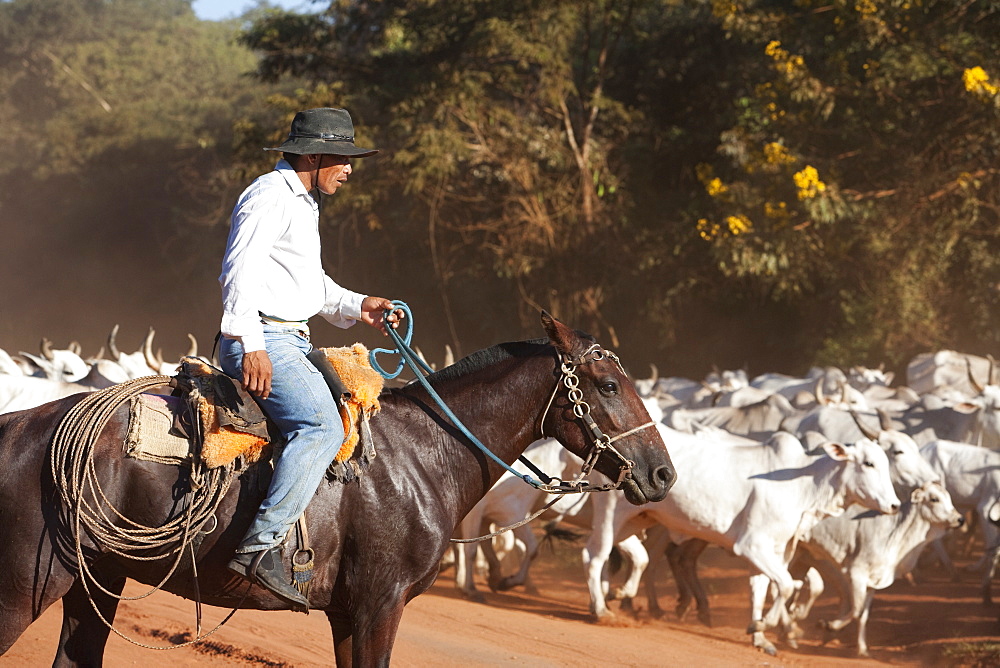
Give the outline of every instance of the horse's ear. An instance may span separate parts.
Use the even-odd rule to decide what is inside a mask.
[[[541,321],[543,326],[551,341],[561,354],[573,354],[575,348],[578,344],[578,338],[574,331],[553,317],[547,311],[541,310]]]

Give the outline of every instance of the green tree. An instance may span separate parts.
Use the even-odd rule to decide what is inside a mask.
[[[699,178],[712,204],[694,224],[711,248],[716,265],[726,277],[749,280],[776,299],[799,306],[826,324],[814,330],[815,361],[846,364],[854,361],[903,363],[917,352],[947,345],[982,350],[996,346],[1000,237],[997,220],[1000,59],[994,45],[1000,23],[1000,6],[992,2],[822,2],[712,2],[713,17],[731,38],[756,52],[744,65],[744,86],[732,100],[739,113],[738,121],[721,135],[719,156],[700,167]]]

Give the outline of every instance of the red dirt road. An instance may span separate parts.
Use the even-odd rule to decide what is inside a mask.
[[[796,651],[777,641],[779,655],[772,658],[752,648],[744,631],[748,621],[746,569],[742,561],[712,547],[703,557],[702,578],[711,595],[714,626],[708,629],[694,620],[652,619],[642,611],[636,616],[619,612],[614,623],[590,623],[578,549],[561,545],[556,553],[544,552],[532,570],[540,594],[486,592],[486,604],[471,603],[456,596],[452,571],[446,571],[430,591],[411,602],[404,613],[392,659],[395,666],[577,666],[581,665],[658,666],[673,664],[702,667],[727,666],[947,666],[977,665],[948,654],[971,642],[1000,642],[998,612],[979,603],[977,576],[965,575],[961,583],[953,583],[937,570],[919,571],[916,587],[900,582],[876,596],[868,636],[873,659],[854,658],[852,625],[826,646],[813,621],[834,615],[838,601],[827,593],[804,627],[808,634]],[[325,617],[320,613],[242,611],[205,643],[168,652],[145,650],[112,635],[106,654],[107,666],[121,666],[169,662],[171,666],[332,666],[332,643]],[[115,627],[138,641],[158,646],[178,641],[195,626],[194,604],[160,591],[149,598],[121,604]],[[51,663],[62,617],[57,604],[34,623],[0,661],[0,666],[43,666]],[[660,606],[672,611],[675,588],[667,576],[660,582]],[[227,611],[206,607],[204,628],[213,628]],[[136,595],[144,590],[131,582],[125,594]]]

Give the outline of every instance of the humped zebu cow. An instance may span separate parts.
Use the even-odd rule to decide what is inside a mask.
[[[816,448],[829,441],[840,442],[854,442],[860,439],[867,439],[879,445],[888,458],[891,481],[898,496],[904,499],[914,490],[931,482],[940,481],[941,477],[922,456],[916,443],[907,435],[892,428],[884,416],[878,428],[865,423],[865,417],[851,411],[825,410],[842,415],[849,420],[851,429],[843,429],[838,433],[843,440],[826,435],[817,440]],[[663,541],[646,545],[651,553],[646,585],[646,593],[650,611],[659,611],[653,575],[660,566],[664,553],[670,563],[679,592],[677,611],[679,617],[686,615],[693,602],[697,604],[698,616],[703,623],[710,625],[710,613],[707,596],[697,575],[697,561],[707,544],[696,539],[687,540],[675,534],[673,545]],[[806,565],[801,569],[808,580],[804,592],[798,596],[799,600],[815,600],[823,591],[822,579],[818,573],[804,573]],[[806,610],[811,606],[811,602],[800,606]]]
[[[734,445],[725,441],[713,442],[658,425],[662,437],[667,444],[678,472],[678,482],[664,500],[647,505],[641,512],[630,512],[626,504],[616,503],[610,526],[599,524],[601,516],[594,505],[595,526],[584,553],[591,597],[591,612],[598,617],[609,615],[602,593],[600,576],[614,540],[636,533],[649,526],[661,524],[671,531],[717,544],[746,559],[750,565],[751,621],[748,631],[753,636],[753,645],[772,655],[777,651],[764,634],[765,629],[782,624],[790,628],[791,620],[784,605],[798,586],[787,570],[794,539],[825,515],[841,513],[848,504],[857,503],[880,512],[897,513],[900,503],[892,488],[887,457],[879,446],[865,438],[853,444],[827,443],[821,456],[807,454],[796,437],[779,431],[767,443],[758,445]],[[772,583],[775,589],[775,600],[766,618],[764,614],[765,598]]]
[[[934,408],[928,408],[924,405],[914,407],[902,413],[890,413],[892,420],[901,425],[901,429],[910,434],[918,444],[923,445],[934,440],[947,440],[974,444],[1000,451],[1000,388],[991,372],[984,386],[977,382],[971,363],[966,368],[969,385],[975,394],[962,397],[961,401],[952,405],[940,405]]]
[[[52,348],[52,343],[48,338],[42,338],[40,345],[40,355],[34,355],[23,351],[19,353],[20,357],[28,362],[27,368],[24,369],[25,375],[61,382],[77,382],[89,373],[90,368],[80,355],[81,349],[79,344],[75,342],[71,343],[67,349]]]
[[[921,552],[928,544],[944,535],[948,529],[961,526],[963,519],[955,508],[947,491],[940,482],[928,482],[912,491],[895,515],[877,514],[855,505],[841,515],[826,518],[807,531],[798,545],[815,559],[835,564],[837,568],[825,571],[838,576],[842,596],[840,617],[822,621],[822,626],[829,631],[840,631],[853,621],[857,621],[857,652],[859,656],[869,656],[866,633],[872,602],[876,591],[886,588],[913,569]],[[792,613],[794,618],[803,619],[808,613],[808,605]],[[809,582],[815,588],[815,579]]]
[[[984,554],[979,564],[984,570],[981,586],[981,593],[984,604],[992,604],[991,585],[1000,552],[1000,530],[995,523],[1000,520],[1000,453],[973,445],[938,439],[921,447],[921,453],[940,476],[957,510],[974,512],[978,518],[984,544]],[[943,550],[938,549],[938,555],[944,557]],[[946,561],[946,566],[951,568],[950,561]]]
[[[773,432],[777,431],[784,420],[799,413],[785,397],[779,394],[773,394],[759,403],[743,406],[724,406],[695,409],[677,409],[668,413],[665,422],[674,429],[692,434],[697,425],[718,427],[734,434],[747,436],[760,440],[768,438]]]
[[[920,395],[931,394],[946,389],[952,389],[967,395],[973,395],[978,392],[970,381],[970,373],[980,378],[990,378],[994,376],[995,363],[992,358],[985,358],[974,355],[960,353],[952,350],[943,350],[932,353],[917,354],[907,365],[907,385]]]
[[[809,408],[815,405],[838,405],[864,411],[868,406],[867,401],[862,393],[848,383],[847,375],[837,367],[818,368],[814,367],[805,378],[796,377],[775,373],[770,373],[759,375],[750,381],[750,386],[766,392],[779,394],[788,399],[798,408]]]

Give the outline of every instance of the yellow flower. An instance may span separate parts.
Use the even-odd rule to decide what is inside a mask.
[[[735,236],[750,231],[752,228],[752,222],[745,216],[741,214],[739,215],[732,215],[727,217],[726,222],[730,233]]]
[[[877,12],[877,8],[875,4],[872,0],[860,0],[855,6],[856,11],[863,16],[869,16],[874,14]]]
[[[983,97],[995,97],[1000,91],[1000,87],[990,81],[990,77],[982,67],[977,66],[972,68],[967,68],[963,73],[963,83],[967,91],[976,95]]]
[[[708,181],[705,186],[708,194],[713,197],[723,194],[728,192],[728,187],[722,182],[720,178],[716,177]]]
[[[703,218],[698,220],[696,227],[700,237],[706,241],[710,241],[717,237],[720,231],[720,226]]]
[[[769,202],[765,202],[764,207],[764,212],[766,217],[774,219],[784,219],[788,217],[787,204],[783,201],[776,204]]]
[[[766,162],[770,164],[781,165],[785,165],[793,163],[795,159],[791,155],[785,146],[777,142],[770,142],[764,145],[764,154]]]
[[[765,48],[765,54],[770,57],[776,59],[780,56],[787,55],[787,51],[780,48],[781,42],[777,40],[771,40]]]
[[[808,164],[804,169],[792,175],[795,184],[798,189],[798,198],[802,200],[814,198],[821,192],[825,190],[826,186],[819,178],[817,170]]]

